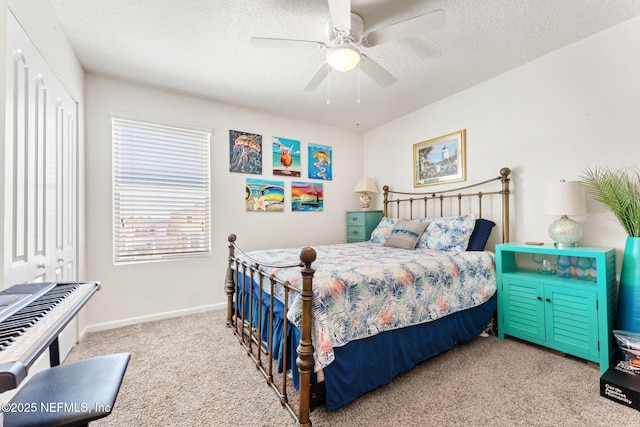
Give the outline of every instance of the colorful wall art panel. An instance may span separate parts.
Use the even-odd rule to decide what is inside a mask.
[[[301,177],[300,152],[300,141],[277,137],[273,137],[273,174],[278,175],[296,177]]]
[[[313,179],[332,180],[332,151],[331,147],[327,146],[312,144],[308,144],[308,178]]]
[[[323,183],[303,182],[291,182],[291,189],[292,211],[323,211]]]
[[[254,174],[262,175],[262,136],[260,135],[232,130],[229,130],[229,147],[230,159],[229,168],[230,172]]]
[[[245,193],[246,211],[275,212],[284,212],[284,182],[258,179],[246,178],[246,184]]]

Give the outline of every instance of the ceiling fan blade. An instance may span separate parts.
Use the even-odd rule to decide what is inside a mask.
[[[269,38],[251,37],[251,45],[255,47],[282,48],[290,48],[313,49],[322,49],[327,47],[326,44],[318,41],[301,40],[287,39]]]
[[[443,10],[439,9],[432,12],[422,15],[373,31],[366,36],[367,46],[374,46],[386,43],[397,41],[424,34],[428,32],[437,30],[443,27],[445,22],[445,15]]]
[[[382,87],[388,87],[396,81],[396,78],[381,66],[374,61],[366,55],[362,54],[359,66],[361,70],[375,81]]]
[[[313,91],[319,87],[319,86],[324,80],[328,75],[331,69],[325,61],[318,69],[308,82],[303,89],[303,91]]]
[[[328,0],[330,16],[333,27],[339,30],[349,31],[351,28],[351,7],[350,0]]]

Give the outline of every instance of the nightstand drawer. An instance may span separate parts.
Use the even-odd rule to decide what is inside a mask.
[[[366,212],[362,211],[364,212],[347,212],[347,226],[360,226],[365,227],[365,221],[366,217],[365,214]]]
[[[347,225],[348,240],[349,242],[364,241],[368,240],[366,227],[365,227],[363,222],[363,226],[351,225]],[[370,232],[369,235],[370,238]]]

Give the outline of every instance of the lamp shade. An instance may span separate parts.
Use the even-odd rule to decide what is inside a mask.
[[[362,177],[353,190],[354,192],[359,193],[379,193],[375,183],[374,179],[365,177]]]
[[[361,59],[360,52],[355,48],[351,46],[342,44],[334,47],[329,50],[326,56],[327,63],[334,69],[338,71],[348,71],[357,66]]]
[[[584,189],[582,183],[578,181],[569,181],[561,180],[560,182],[550,183],[546,184],[544,190],[544,213],[547,215],[580,215],[586,213],[586,202]]]

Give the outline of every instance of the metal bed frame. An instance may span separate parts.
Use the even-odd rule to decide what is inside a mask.
[[[281,403],[285,407],[300,426],[311,426],[310,412],[313,408],[317,391],[311,380],[314,364],[314,351],[311,334],[314,269],[312,265],[316,258],[316,251],[308,246],[301,250],[299,260],[288,265],[268,265],[250,257],[237,246],[235,233],[228,236],[228,266],[225,283],[227,298],[227,326],[232,328],[239,341],[279,398]],[[500,219],[501,242],[509,242],[509,224],[510,168],[501,169],[498,177],[462,187],[443,191],[405,192],[390,190],[389,186],[384,185],[384,216],[391,218],[393,210],[398,218],[402,216],[410,219],[427,215],[432,210],[438,217],[463,212],[463,201],[477,200],[477,214],[482,217],[484,198],[494,195],[501,197]],[[267,330],[269,336],[264,337],[262,333],[264,328],[262,316],[254,320],[253,310],[237,309],[248,301],[250,308],[255,302],[260,307],[274,305],[274,288],[281,285],[284,293],[284,313],[288,311],[288,303],[291,292],[298,294],[302,304],[302,318],[300,328],[300,338],[295,362],[299,372],[299,392],[295,393],[286,372],[278,375],[272,355],[273,349],[271,345],[274,329],[274,312],[269,310]],[[263,268],[301,268],[302,284],[299,288],[266,273]],[[257,283],[259,288],[258,297],[252,292],[240,294],[245,280]],[[468,190],[483,187],[500,180],[501,189],[485,192]],[[286,349],[289,344],[288,335],[289,323],[285,314],[282,340]],[[285,350],[282,361],[283,367],[295,361],[288,361],[288,355]],[[298,399],[291,399],[291,393],[297,394]],[[270,290],[265,294],[264,289]]]

